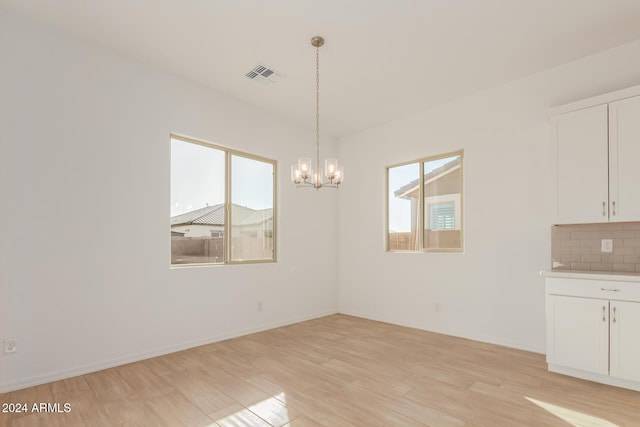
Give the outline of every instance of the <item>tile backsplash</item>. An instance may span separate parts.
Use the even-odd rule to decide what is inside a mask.
[[[553,226],[551,234],[552,266],[553,270],[582,270],[635,273],[640,273],[640,221],[630,223],[609,223],[597,224],[563,225]],[[601,253],[601,239],[613,239],[613,253]]]

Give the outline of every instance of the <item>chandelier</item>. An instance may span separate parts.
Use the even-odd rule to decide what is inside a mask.
[[[329,158],[325,160],[324,169],[324,178],[320,166],[320,141],[319,118],[319,49],[324,43],[324,38],[320,36],[315,36],[311,39],[311,43],[316,49],[316,158],[315,171],[312,167],[312,159],[307,157],[301,158],[291,166],[291,180],[298,187],[312,187],[316,189],[327,187],[337,188],[343,182],[344,174],[343,166],[339,165],[337,158]]]

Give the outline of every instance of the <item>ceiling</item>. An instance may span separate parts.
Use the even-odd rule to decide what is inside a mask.
[[[322,35],[327,41],[320,51],[321,81],[321,133],[338,137],[391,120],[584,56],[640,38],[640,0],[207,0],[118,0],[98,1],[76,0],[0,0],[0,5],[140,61],[195,81],[302,124],[313,126],[315,119],[315,50],[310,43],[311,36]],[[258,64],[266,65],[285,75],[280,81],[265,86],[249,79],[244,75]]]

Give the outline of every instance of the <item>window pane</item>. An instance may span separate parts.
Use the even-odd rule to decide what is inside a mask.
[[[388,168],[388,250],[392,251],[409,250],[419,250],[418,234],[419,194],[419,163],[405,165],[396,167]]]
[[[260,260],[274,260],[274,247],[273,243],[274,235],[273,219],[274,195],[274,165],[271,163],[248,158],[232,154],[231,163],[231,257],[232,261]]]
[[[423,163],[424,171],[424,216],[425,228],[423,238],[424,249],[461,249],[461,202],[462,180],[462,170],[461,155],[456,156],[430,160]]]
[[[224,263],[224,245],[225,231],[224,227],[225,201],[225,152],[214,148],[171,138],[171,264]]]

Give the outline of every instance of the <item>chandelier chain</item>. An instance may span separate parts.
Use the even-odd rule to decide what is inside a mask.
[[[316,145],[317,173],[320,174],[320,144],[319,121],[319,95],[320,97],[319,88],[319,45],[316,49]]]

